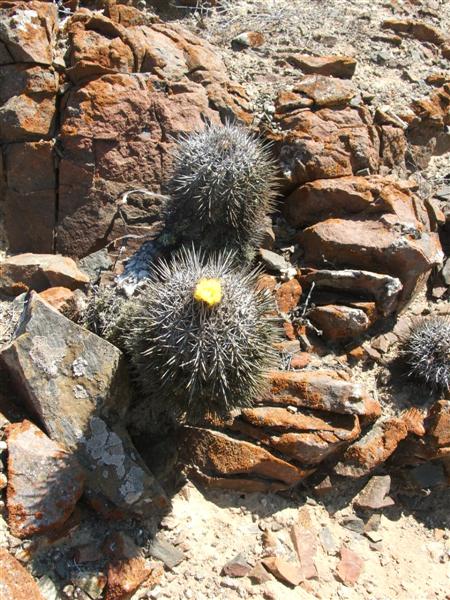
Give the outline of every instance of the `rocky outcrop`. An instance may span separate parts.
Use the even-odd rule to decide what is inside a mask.
[[[156,18],[149,19],[132,7],[105,2],[104,14],[83,9],[72,15],[59,31],[56,4],[34,1],[2,3],[2,16],[6,24],[0,35],[0,138],[4,144],[6,229],[11,251],[58,252],[72,256],[84,256],[104,246],[112,239],[125,234],[152,235],[160,218],[161,198],[156,194],[132,195],[125,204],[121,199],[125,192],[137,188],[159,193],[170,166],[170,155],[176,138],[181,134],[203,127],[206,121],[217,122],[229,114],[248,122],[248,103],[244,90],[229,79],[224,65],[212,46],[176,25],[162,23]],[[68,50],[64,61],[56,47],[56,35],[67,41]]]

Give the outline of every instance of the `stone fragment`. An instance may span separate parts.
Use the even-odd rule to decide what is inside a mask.
[[[258,562],[248,574],[248,578],[249,577],[253,583],[260,585],[270,581],[272,577],[263,566],[261,562]]]
[[[4,548],[0,548],[0,588],[2,592],[2,597],[6,600],[45,600],[36,582],[27,570],[21,565],[19,561],[15,558]]]
[[[248,491],[258,491],[282,489],[288,488],[296,484],[312,472],[311,470],[303,470],[275,456],[268,451],[254,444],[234,438],[222,432],[194,427],[184,427],[182,435],[184,458],[188,465],[188,473],[191,477],[211,486],[232,489],[244,489]]]
[[[149,554],[154,558],[163,562],[166,567],[170,570],[172,570],[185,559],[185,554],[172,544],[162,538],[155,538],[151,543],[149,549]]]
[[[336,542],[332,534],[332,533],[328,527],[325,526],[320,529],[319,534],[320,541],[323,548],[326,553],[330,555],[334,555],[338,552],[338,547]]]
[[[289,268],[289,264],[282,255],[276,253],[270,250],[260,248],[259,253],[262,260],[268,269],[273,272],[280,273],[284,272]]]
[[[449,36],[435,27],[423,21],[414,19],[404,19],[392,18],[385,20],[382,24],[383,28],[392,30],[398,33],[406,33],[419,40],[419,41],[430,42],[439,46],[449,41]]]
[[[364,310],[354,307],[332,304],[324,306],[318,306],[308,311],[307,315],[309,320],[321,331],[325,339],[335,342],[345,342],[359,337],[369,329],[373,322],[369,317]]]
[[[304,576],[300,567],[297,565],[279,557],[269,557],[263,559],[262,563],[270,573],[283,583],[293,587],[295,587],[304,580]]]
[[[305,94],[314,100],[315,104],[320,107],[328,107],[348,103],[356,94],[356,88],[349,82],[321,75],[311,75],[302,79],[297,85],[294,90]]]
[[[436,402],[432,407],[430,411],[429,416],[426,422],[426,428],[427,434],[431,439],[434,446],[438,449],[442,449],[442,453],[444,453],[443,449],[448,448],[450,452],[450,401],[442,399]]]
[[[382,418],[371,428],[365,436],[347,448],[340,463],[335,468],[336,473],[343,476],[356,477],[361,477],[370,473],[377,467],[388,459],[396,449],[400,441],[406,438],[408,434],[408,428],[404,421],[400,418],[393,417],[391,418]]]
[[[340,551],[340,561],[337,567],[336,575],[341,582],[348,586],[353,586],[357,581],[363,569],[363,560],[353,551],[343,546]]]
[[[361,518],[352,516],[345,517],[341,520],[340,524],[347,529],[356,533],[361,534],[364,532],[364,522]]]
[[[83,491],[85,477],[78,461],[59,444],[52,441],[29,421],[8,425],[6,432],[8,447],[8,480],[7,501],[9,526],[12,534],[19,538],[25,538],[37,533],[42,533],[58,528],[68,519]]]
[[[35,290],[39,292],[55,286],[61,286],[72,290],[83,287],[89,282],[89,277],[79,270],[75,262],[70,258],[52,254],[39,254],[25,253],[8,258],[0,264],[0,291],[6,294],[16,295],[29,290]]]
[[[384,476],[373,476],[366,485],[355,500],[354,505],[358,508],[375,510],[390,506],[394,504],[394,502],[388,495],[390,490],[391,480],[389,474]]]
[[[290,534],[293,544],[298,556],[304,578],[307,579],[316,578],[318,575],[314,560],[315,555],[317,550],[316,537],[311,529],[294,524],[290,530]]]
[[[33,292],[29,299],[22,315],[16,338],[1,353],[1,357],[22,399],[39,418],[50,438],[74,452],[82,465],[87,469],[88,486],[104,497],[123,513],[152,514],[156,508],[167,505],[167,500],[159,485],[139,457],[128,435],[116,422],[123,419],[129,400],[128,380],[122,354],[117,348],[64,317]]]
[[[288,313],[296,308],[302,295],[302,288],[298,281],[294,278],[282,284],[276,292],[276,299],[278,310],[282,313]]]
[[[100,600],[102,594],[107,582],[107,578],[101,571],[100,573],[87,571],[83,570],[72,576],[71,581],[74,585],[84,591],[88,596],[94,600]]]
[[[121,533],[117,533],[110,536],[106,543],[106,551],[111,559],[108,569],[107,576],[107,582],[105,600],[128,600],[136,591],[152,574],[152,569],[150,564],[142,555],[141,551],[134,543],[131,538]]]
[[[244,577],[248,575],[252,569],[251,565],[250,565],[242,554],[239,554],[225,564],[222,570],[223,574],[232,577]]]
[[[73,291],[66,287],[59,286],[55,287],[51,287],[46,290],[40,293],[40,297],[54,308],[60,312],[64,312],[64,310],[68,308],[69,304],[73,301]]]
[[[262,401],[278,405],[303,407],[311,409],[320,410],[342,414],[352,414],[367,417],[372,420],[381,414],[381,408],[378,402],[369,396],[366,390],[359,384],[353,383],[336,372],[323,370],[311,371],[302,370],[298,372],[273,371],[268,377],[271,385],[270,392]]]
[[[9,55],[9,59],[0,59],[3,64],[10,62],[24,63],[29,62],[51,65],[53,61],[53,45],[55,41],[57,17],[57,6],[48,2],[39,2],[34,1],[3,2],[0,8],[0,18],[2,25],[0,32],[0,44],[6,50],[5,55]]]
[[[331,76],[341,78],[351,78],[355,72],[356,64],[356,60],[349,56],[332,55],[330,56],[314,56],[303,54],[292,54],[287,57],[288,62],[294,66],[299,68],[306,74],[316,74],[326,76]]]

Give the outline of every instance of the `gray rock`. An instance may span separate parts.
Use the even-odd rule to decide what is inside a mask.
[[[160,486],[140,459],[129,437],[120,425],[129,404],[129,383],[122,353],[117,348],[67,319],[51,307],[36,294],[32,293],[26,304],[16,333],[17,337],[1,352],[0,356],[25,403],[38,416],[50,438],[74,452],[81,463],[87,469],[89,486],[122,511],[142,515],[150,515],[158,507],[167,505],[167,500]]]
[[[88,255],[79,261],[79,266],[82,271],[87,274],[92,284],[96,284],[98,281],[102,272],[108,270],[112,266],[112,262],[109,256],[106,248],[105,248]]]
[[[155,538],[151,543],[149,549],[149,554],[154,558],[163,562],[167,568],[171,570],[185,559],[185,555],[172,544],[161,538]]]
[[[270,250],[260,248],[259,251],[260,256],[263,261],[268,269],[272,271],[281,273],[287,270],[290,266],[283,256],[276,253]]]

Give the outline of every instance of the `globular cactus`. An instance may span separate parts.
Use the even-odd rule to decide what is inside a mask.
[[[155,422],[163,413],[171,419],[193,423],[206,416],[223,417],[234,408],[251,405],[264,388],[266,371],[271,367],[274,358],[273,343],[277,338],[277,332],[269,313],[273,309],[271,297],[255,288],[256,272],[236,266],[235,255],[229,251],[208,255],[183,248],[168,261],[160,261],[155,267],[145,289],[135,302],[129,323],[126,344],[141,396],[151,409]]]
[[[438,389],[450,389],[450,317],[436,316],[422,319],[414,324],[404,345],[404,354],[410,369],[410,374],[419,378]]]
[[[168,186],[170,198],[167,207],[167,229],[178,244],[195,242],[208,251],[227,247],[236,250],[240,258],[246,259],[251,257],[265,230],[268,213],[273,209],[277,187],[277,168],[268,148],[260,139],[241,126],[228,123],[224,125],[207,125],[204,130],[192,133],[180,139],[174,155],[173,171]]]
[[[80,324],[99,336],[122,349],[123,345],[122,336],[125,332],[130,302],[126,297],[121,294],[119,289],[113,285],[108,286],[93,286],[80,319]]]

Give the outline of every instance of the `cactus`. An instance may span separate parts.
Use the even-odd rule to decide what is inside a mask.
[[[276,166],[267,146],[241,126],[228,123],[223,126],[209,125],[203,130],[189,134],[181,139],[175,152],[172,174],[168,184],[170,198],[167,207],[167,222],[166,231],[170,232],[177,243],[195,242],[208,251],[220,249],[226,246],[237,251],[240,258],[247,259],[251,257],[264,232],[269,212],[273,209],[277,185]]]
[[[410,375],[415,376],[438,389],[450,389],[450,318],[442,316],[423,318],[413,325],[408,338],[405,342],[403,351],[407,362],[410,368]]]
[[[128,320],[129,301],[122,295],[117,286],[93,286],[79,323],[94,333],[120,348],[123,349],[123,343],[122,336],[126,327]]]
[[[183,248],[168,261],[161,260],[155,267],[145,289],[135,302],[128,328],[126,345],[142,397],[151,408],[153,418],[164,414],[171,419],[193,423],[206,416],[225,417],[234,408],[251,405],[263,390],[266,370],[271,366],[274,356],[273,343],[277,338],[276,329],[267,313],[273,309],[270,296],[254,287],[257,271],[236,267],[235,253],[228,251],[210,255]]]

